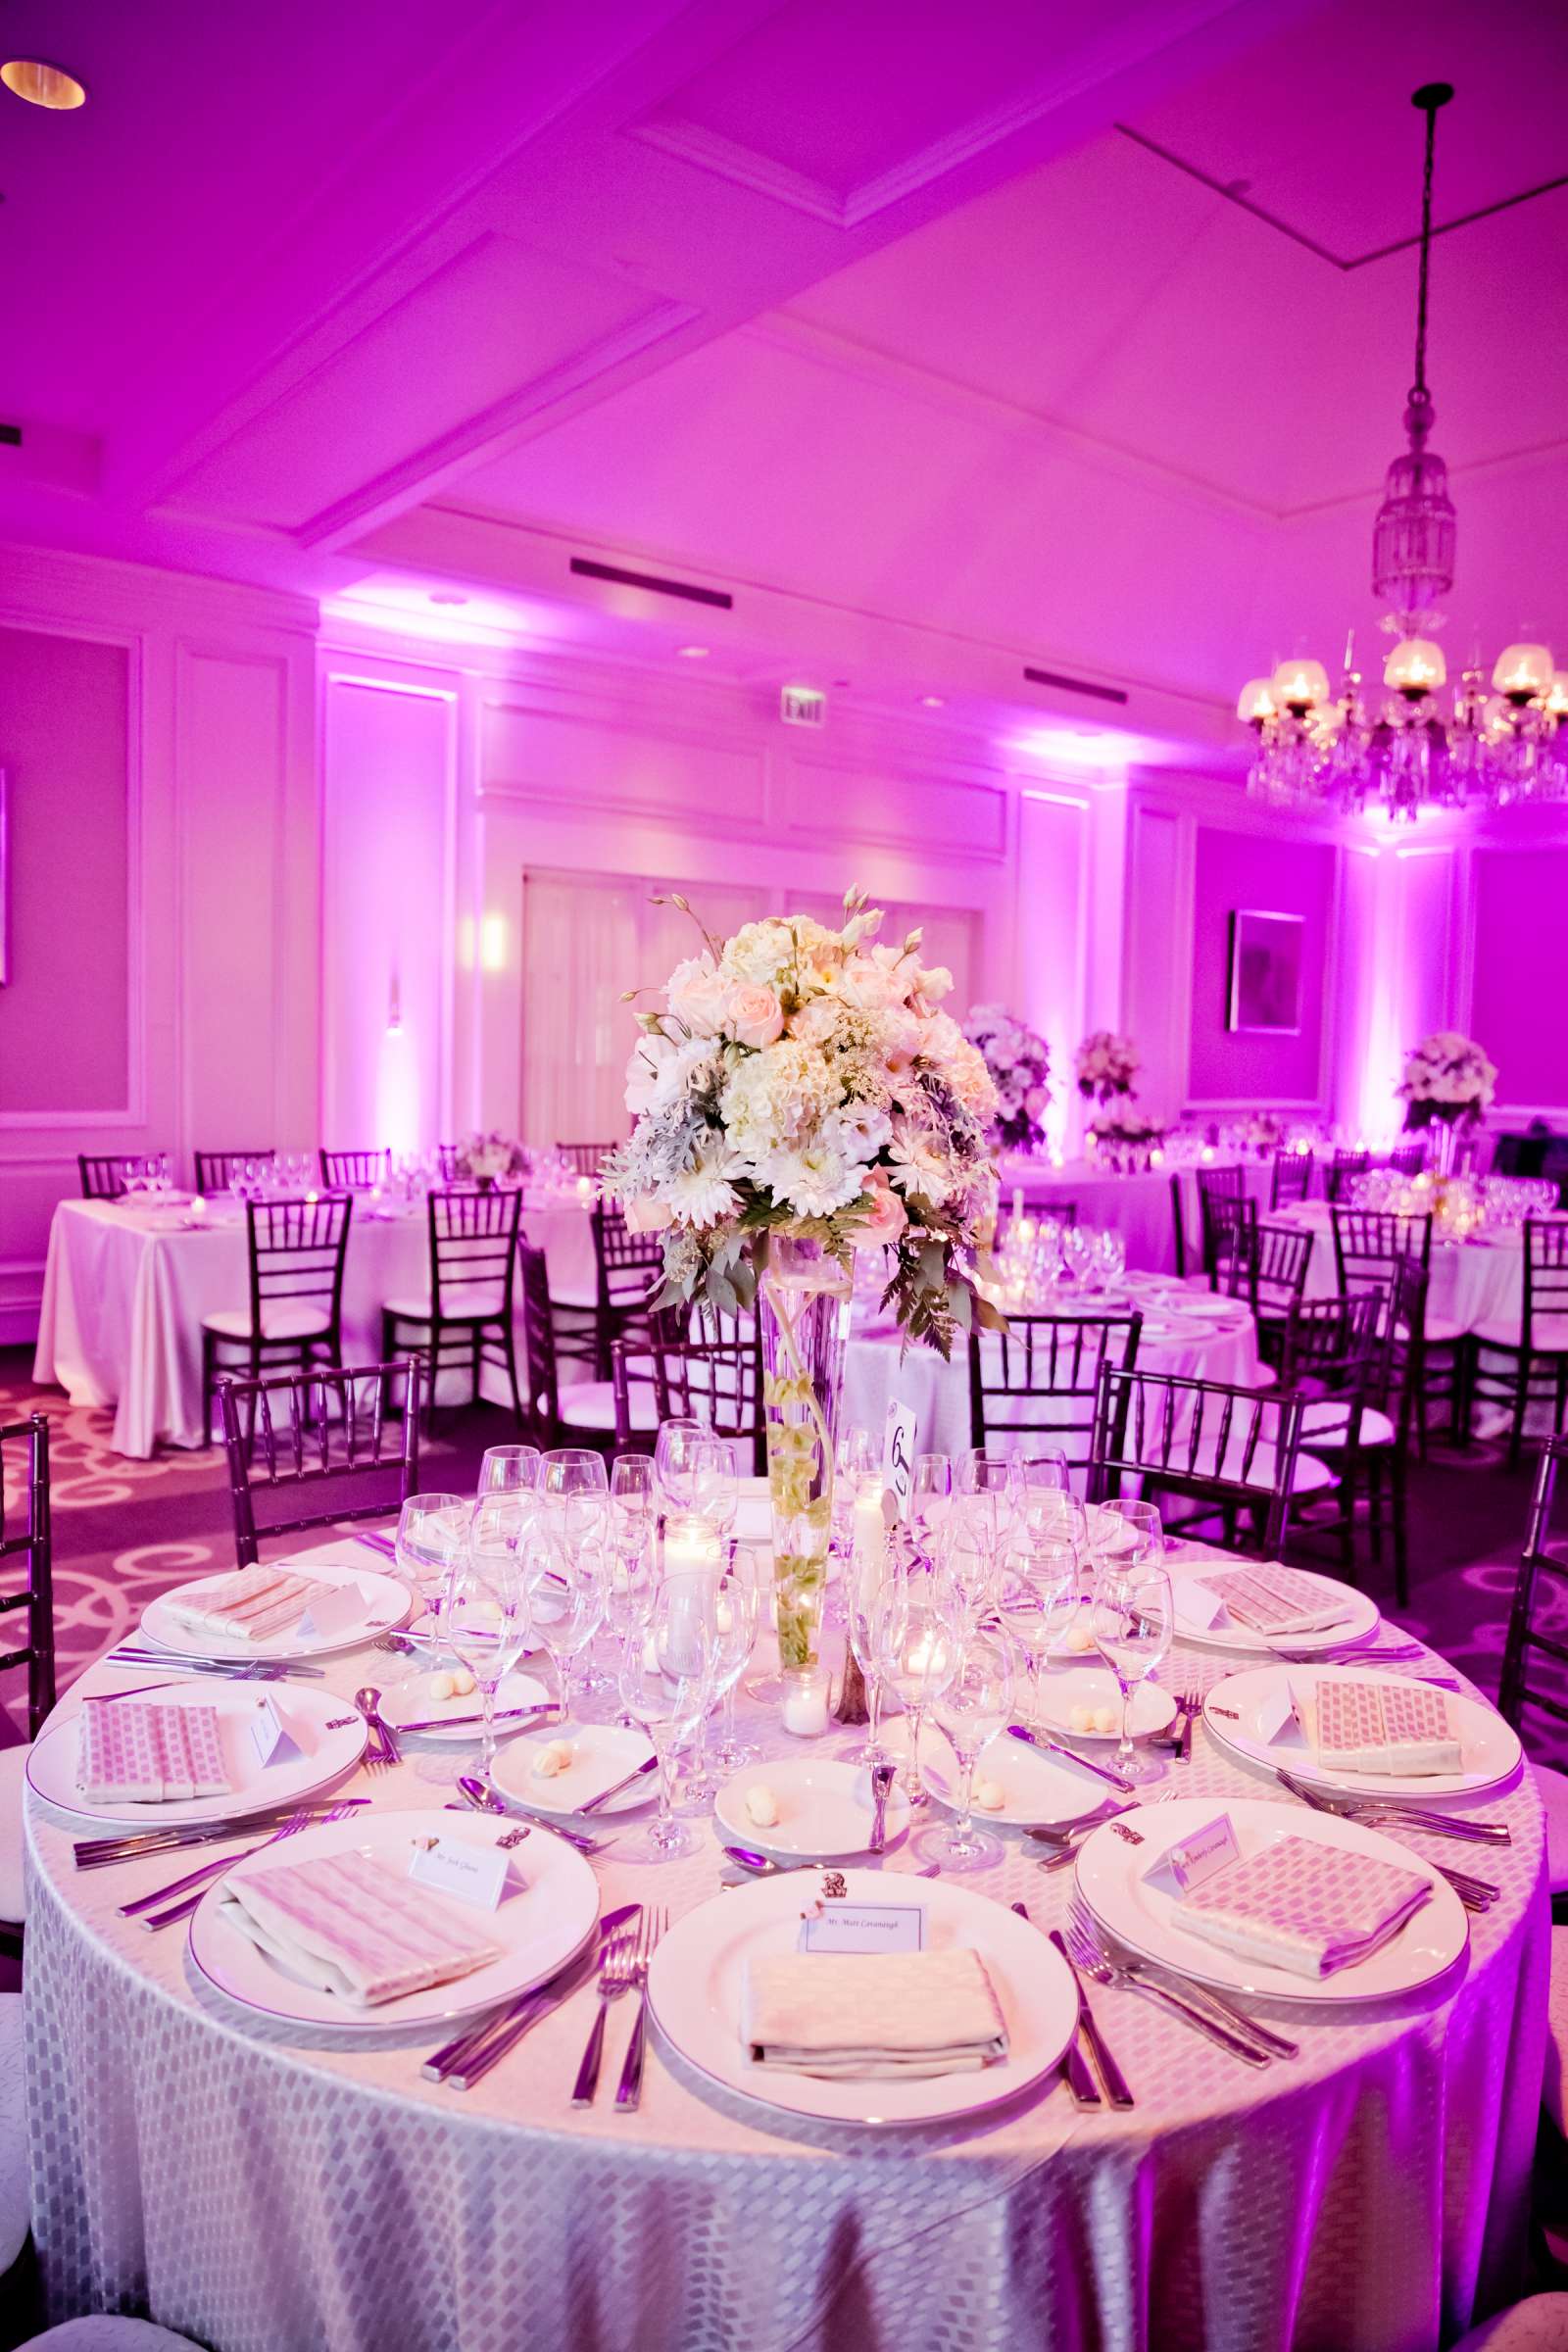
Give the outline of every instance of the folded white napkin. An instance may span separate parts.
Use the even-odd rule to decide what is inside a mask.
[[[212,1704],[173,1705],[129,1700],[84,1702],[78,1720],[77,1786],[84,1796],[95,1803],[178,1801],[229,1792],[232,1785],[222,1755],[218,1710]]]
[[[500,1947],[449,1901],[368,1855],[350,1852],[303,1864],[278,1866],[229,1882],[218,1909],[229,1924],[295,1977],[359,2008],[376,2005],[472,1972],[500,1957]]]
[[[974,2071],[1007,2056],[1006,2026],[984,1963],[972,1949],[902,1954],[783,1954],[752,1959],[748,1964],[741,2034],[756,2064],[828,2078],[909,2079]]]
[[[1351,1596],[1332,1593],[1309,1576],[1269,1561],[1201,1580],[1207,1589],[1219,1594],[1233,1620],[1268,1637],[1322,1630],[1347,1621],[1354,1613]]]
[[[1178,1899],[1177,1916],[1190,1933],[1241,1956],[1309,1978],[1323,1978],[1364,1960],[1392,1938],[1432,1894],[1431,1881],[1378,1857],[1303,1838],[1286,1838],[1250,1856],[1230,1863]]]
[[[1446,1693],[1416,1682],[1389,1684],[1355,1680],[1326,1680],[1297,1697],[1298,1710],[1308,1718],[1304,1726],[1320,1763],[1334,1770],[1397,1777],[1460,1774],[1463,1770],[1463,1755]]]
[[[295,1624],[322,1587],[321,1580],[300,1576],[278,1565],[257,1564],[166,1597],[166,1612],[179,1625],[206,1636],[256,1641]]]

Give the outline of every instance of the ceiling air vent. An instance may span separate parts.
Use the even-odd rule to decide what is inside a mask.
[[[1065,674],[1026,665],[1022,672],[1027,681],[1118,706],[1125,706],[1130,699],[1126,691]]]
[[[718,609],[733,609],[733,597],[728,593],[669,578],[648,574],[585,559],[572,557],[569,564],[570,572],[578,576],[640,589],[652,593]]]

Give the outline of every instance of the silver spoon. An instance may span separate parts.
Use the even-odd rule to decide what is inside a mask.
[[[355,1693],[355,1705],[365,1718],[377,1741],[377,1754],[379,1761],[398,1762],[398,1750],[389,1731],[379,1714],[380,1690],[376,1686],[366,1686]]]

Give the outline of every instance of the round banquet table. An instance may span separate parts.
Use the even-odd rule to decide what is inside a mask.
[[[266,2024],[196,1978],[178,1929],[149,1935],[115,1907],[179,1875],[178,1856],[76,1875],[64,1822],[29,1797],[26,2009],[33,2227],[52,2319],[95,2309],[142,2310],[222,2352],[514,2352],[518,2345],[620,2352],[819,2352],[851,2342],[865,2352],[1132,2352],[1150,2345],[1245,2352],[1435,2352],[1516,2288],[1542,2077],[1549,1940],[1542,1809],[1530,1774],[1484,1808],[1511,1825],[1509,1847],[1430,1847],[1494,1877],[1502,1893],[1441,1986],[1373,2009],[1275,2011],[1301,2047],[1298,2059],[1250,2070],[1130,1992],[1096,1990],[1094,2008],[1137,2093],[1131,2111],[1080,2111],[1054,2075],[1004,2110],[958,2123],[879,2132],[810,2124],[714,2088],[655,2034],[638,2115],[611,2104],[631,2004],[614,2007],[598,2105],[573,2113],[567,2096],[592,2012],[587,1992],[573,1994],[467,2094],[423,2082],[417,2069],[440,2033],[359,2045]],[[598,1859],[605,1907],[638,1898],[682,1914],[715,1895],[721,1866],[710,1824],[694,1856],[654,1869]],[[1042,1874],[1011,1832],[1003,1863],[963,1882],[981,1893],[1024,1901],[1043,1933],[1066,1914],[1070,1873]],[[1192,1757],[1142,1793],[1285,1795],[1225,1758],[1199,1724]],[[407,1763],[349,1785],[381,1809],[442,1803]],[[1203,1689],[1225,1670],[1217,1653],[1180,1645],[1162,1671],[1176,1690]],[[328,1663],[328,1688],[346,1692],[392,1667],[361,1650]],[[801,1751],[744,1695],[741,1724],[772,1752]],[[97,1665],[85,1688],[124,1687],[124,1672]],[[1212,1556],[1188,1545],[1172,1570],[1190,1574]],[[889,1873],[915,1867],[895,1847]]]
[[[1030,1214],[1049,1217],[1057,1203],[1074,1203],[1079,1222],[1089,1227],[1119,1232],[1125,1240],[1127,1264],[1136,1268],[1164,1271],[1175,1265],[1171,1182],[1179,1177],[1189,1260],[1197,1255],[1200,1221],[1197,1183],[1198,1162],[1173,1163],[1168,1157],[1158,1168],[1120,1174],[1099,1162],[1082,1158],[1057,1165],[1026,1154],[1004,1154],[999,1163],[1002,1209],[1008,1213],[1015,1192]],[[1244,1192],[1266,1214],[1272,1187],[1273,1159],[1242,1158]],[[1236,1164],[1240,1155],[1232,1154],[1226,1164]]]
[[[1466,1334],[1485,1322],[1499,1320],[1517,1332],[1523,1308],[1523,1235],[1517,1228],[1475,1237],[1463,1242],[1446,1242],[1434,1234],[1427,1317],[1429,1330],[1441,1322]],[[1307,1297],[1332,1296],[1338,1287],[1331,1208],[1325,1201],[1311,1201],[1280,1209],[1267,1221],[1310,1231],[1314,1237],[1305,1287]]]

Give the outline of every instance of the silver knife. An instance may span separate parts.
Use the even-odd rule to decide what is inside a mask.
[[[1060,1931],[1054,1928],[1048,1937],[1069,1968],[1077,1994],[1079,2027],[1088,2042],[1105,2093],[1114,2108],[1131,2108],[1135,2103],[1134,2097],[1095,2020],[1081,1980],[1071,1960]]]
[[[576,1808],[578,1815],[586,1815],[595,1812],[612,1797],[620,1793],[657,1767],[657,1755],[652,1755],[637,1767],[609,1788]]]
[[[1009,1724],[1006,1728],[1008,1734],[1040,1750],[1052,1753],[1097,1777],[1123,1793],[1135,1793],[1135,1785],[1113,1769],[1100,1764],[1041,1733],[1019,1724]]]
[[[596,1962],[606,1938],[641,1913],[641,1902],[632,1902],[602,1915],[589,1948],[578,1953],[549,1980],[466,2028],[422,2063],[420,2073],[425,2080],[442,2081],[451,2078],[459,2067],[485,2054],[486,2068],[491,2061],[486,2045],[493,2039],[501,2041],[514,2025],[525,2029],[573,1989],[581,1961]]]
[[[1063,2071],[1074,2102],[1083,2107],[1101,2107],[1102,2101],[1092,2071],[1079,2046],[1076,2027],[1063,2057]],[[1011,1909],[1027,1923],[1029,1915],[1022,1901],[1013,1901]]]
[[[483,1724],[483,1712],[417,1720],[391,1726],[399,1734],[417,1733]],[[551,1715],[555,1712],[555,1701],[548,1700],[539,1704],[496,1711],[492,1719],[495,1724]]]
[[[874,1812],[869,1847],[870,1852],[880,1854],[885,1850],[887,1806],[896,1772],[895,1764],[887,1763],[874,1766],[871,1773]]]

